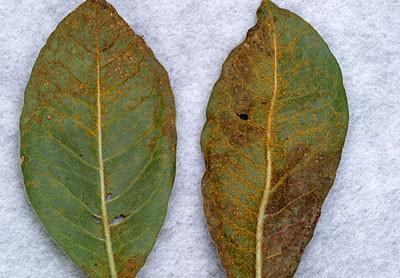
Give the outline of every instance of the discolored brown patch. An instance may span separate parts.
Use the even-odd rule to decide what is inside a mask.
[[[142,262],[138,262],[137,260],[133,259],[129,259],[124,266],[122,271],[118,274],[119,278],[134,278],[139,271],[142,265]]]
[[[333,184],[347,129],[348,115],[346,98],[337,62],[324,42],[314,29],[294,14],[278,8],[270,1],[263,1],[257,13],[259,18],[257,25],[250,30],[244,42],[232,51],[223,67],[221,77],[214,87],[207,111],[207,122],[202,134],[202,149],[206,162],[206,172],[203,179],[204,208],[211,236],[216,245],[221,262],[225,269],[228,277],[241,278],[253,277],[262,278],[293,277],[305,248],[311,239],[325,198]]]

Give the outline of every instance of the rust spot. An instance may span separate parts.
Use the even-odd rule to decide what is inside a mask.
[[[24,162],[26,156],[23,172],[27,187],[50,186],[52,184],[36,182],[36,177],[46,174],[47,167],[37,168],[30,161],[46,159],[45,154],[53,155],[53,163],[61,162],[62,154],[58,152],[44,152],[47,144],[40,144],[41,137],[49,138],[56,134],[57,145],[64,144],[73,136],[85,138],[92,137],[86,147],[91,150],[98,149],[97,128],[104,127],[117,126],[126,115],[122,109],[131,109],[139,113],[138,91],[157,100],[157,107],[151,102],[147,103],[146,111],[138,116],[138,121],[153,120],[153,129],[142,123],[143,132],[149,132],[142,141],[142,146],[157,135],[160,141],[167,141],[168,145],[160,143],[160,148],[168,158],[161,161],[168,175],[174,171],[172,165],[175,158],[175,149],[176,137],[173,97],[167,74],[158,62],[144,41],[137,36],[129,26],[105,0],[88,0],[63,20],[48,39],[35,64],[25,95],[25,103],[21,119],[21,147],[20,164]],[[107,265],[88,256],[87,261],[83,260],[82,254],[68,251],[73,247],[59,243],[71,257],[89,276],[103,277],[108,276]],[[122,272],[119,277],[134,277],[148,254],[148,249],[135,258],[132,253],[123,253],[117,261],[118,272]],[[113,227],[112,232],[119,233],[122,225],[129,224],[124,221],[129,214],[121,214],[114,218],[114,225],[121,223],[120,227]],[[73,140],[77,157],[85,158],[88,154],[83,146]],[[90,224],[100,228],[104,220],[98,215],[89,215]],[[111,176],[106,174],[104,187],[111,191],[113,187]],[[83,198],[87,192],[83,186],[78,186],[76,194]],[[59,180],[68,179],[68,172],[56,172]],[[94,43],[93,33],[102,32],[101,39]],[[109,192],[100,197],[108,201],[112,201],[112,194]],[[149,120],[152,109],[156,111],[156,118]],[[67,213],[72,208],[65,206],[59,209]],[[153,139],[151,143],[152,148],[156,148],[157,140]],[[164,134],[160,135],[158,129],[162,125]],[[101,97],[100,116],[97,106]],[[97,69],[98,83],[95,79]],[[160,80],[160,85],[155,84]],[[43,218],[45,225],[47,220]]]
[[[142,265],[143,264],[139,261],[133,259],[129,259],[124,266],[122,271],[119,273],[119,277],[122,278],[132,278],[136,277],[137,272],[139,271]]]
[[[245,121],[249,120],[248,112],[242,112],[240,113],[236,113],[234,117],[239,117],[240,121],[236,118],[227,118],[221,123],[222,127],[222,131],[232,145],[237,146],[241,146],[245,144],[250,144],[258,140],[262,139],[264,135],[264,131],[262,129],[245,124],[241,121]]]
[[[42,120],[41,119],[39,115],[35,115],[33,116],[35,121],[37,122],[35,123],[39,123],[37,124],[41,123]]]
[[[320,214],[320,209],[327,193],[332,186],[343,142],[339,140],[330,142],[332,128],[339,128],[340,119],[335,123],[322,120],[312,128],[307,125],[315,122],[316,115],[308,122],[312,113],[306,111],[308,97],[312,101],[309,89],[320,85],[304,82],[296,75],[310,63],[299,49],[303,47],[302,36],[309,34],[298,32],[292,33],[281,26],[276,27],[274,21],[279,23],[286,11],[280,11],[269,1],[265,0],[257,14],[261,17],[257,25],[249,31],[245,41],[231,52],[223,67],[220,79],[215,85],[207,112],[207,123],[202,135],[202,148],[206,162],[206,172],[203,179],[203,191],[204,208],[210,233],[228,277],[255,277],[256,248],[261,259],[261,276],[273,278],[282,277],[286,278],[293,277],[304,249],[311,238]],[[266,182],[271,179],[264,215],[259,215],[260,202],[266,189]],[[256,238],[259,216],[263,216],[262,245],[259,251]],[[267,164],[272,161],[269,177]],[[321,72],[315,72],[316,76],[321,76]],[[307,74],[301,78],[308,79]]]

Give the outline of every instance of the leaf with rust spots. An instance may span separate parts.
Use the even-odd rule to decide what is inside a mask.
[[[71,259],[91,277],[134,277],[144,263],[155,242],[165,216],[175,173],[175,149],[176,141],[174,101],[167,74],[145,43],[105,0],[88,0],[62,21],[41,51],[32,72],[25,94],[25,101],[20,123],[21,131],[21,164],[28,197],[47,231]]]
[[[131,259],[127,261],[119,275],[120,278],[131,278],[135,277],[137,273],[140,269],[143,263],[143,260],[137,259]]]
[[[213,90],[207,112],[207,120],[202,136],[202,148],[207,165],[203,183],[204,206],[210,232],[215,243],[222,263],[229,277],[280,277],[292,277],[297,269],[304,249],[312,237],[325,197],[333,184],[348,126],[348,107],[340,69],[337,62],[324,41],[312,27],[295,14],[279,8],[269,1],[264,0],[258,11],[258,24],[248,32],[246,40],[232,52],[223,66],[221,76]]]

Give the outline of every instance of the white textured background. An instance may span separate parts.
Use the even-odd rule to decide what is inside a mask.
[[[400,0],[394,0],[275,0],[276,3],[299,14],[314,26],[327,41],[342,67],[351,113],[350,127],[344,154],[335,185],[328,197],[313,239],[306,251],[296,277],[301,278],[325,277],[352,278],[400,278],[400,24]],[[205,109],[212,86],[219,76],[221,65],[231,50],[243,40],[248,29],[255,24],[255,12],[261,0],[111,0],[113,5],[137,33],[141,34],[169,73],[177,104],[178,152],[177,176],[167,219],[156,246],[139,276],[143,278],[173,277],[192,278],[224,277],[206,228],[201,202],[200,183],[204,168],[199,146],[199,137],[205,118]],[[24,92],[33,64],[41,48],[58,23],[82,1],[75,0],[0,0],[0,278],[31,277],[35,278],[84,277],[46,235],[25,199],[19,164],[19,137],[18,124]]]

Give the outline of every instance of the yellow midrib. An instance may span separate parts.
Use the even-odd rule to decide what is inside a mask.
[[[96,60],[97,82],[97,114],[98,146],[98,152],[99,174],[100,181],[101,199],[101,209],[102,223],[104,228],[105,242],[107,255],[109,266],[110,274],[111,278],[118,278],[118,277],[115,265],[114,255],[113,253],[108,215],[106,204],[106,194],[104,178],[103,149],[102,151],[102,120],[101,93],[100,70],[100,55],[98,38],[98,34],[99,30],[96,30]],[[97,9],[96,11],[96,26],[97,24]]]
[[[272,158],[271,135],[272,115],[274,110],[274,106],[276,101],[277,89],[278,85],[277,70],[278,66],[277,55],[277,45],[276,36],[273,23],[271,19],[274,54],[274,86],[271,100],[268,113],[266,133],[266,152],[267,170],[265,183],[265,187],[259,210],[259,213],[257,221],[256,240],[256,278],[262,278],[262,266],[263,262],[262,245],[263,241],[265,212],[267,207],[270,195],[271,190],[272,176]],[[269,12],[272,18],[272,14],[268,6]]]

